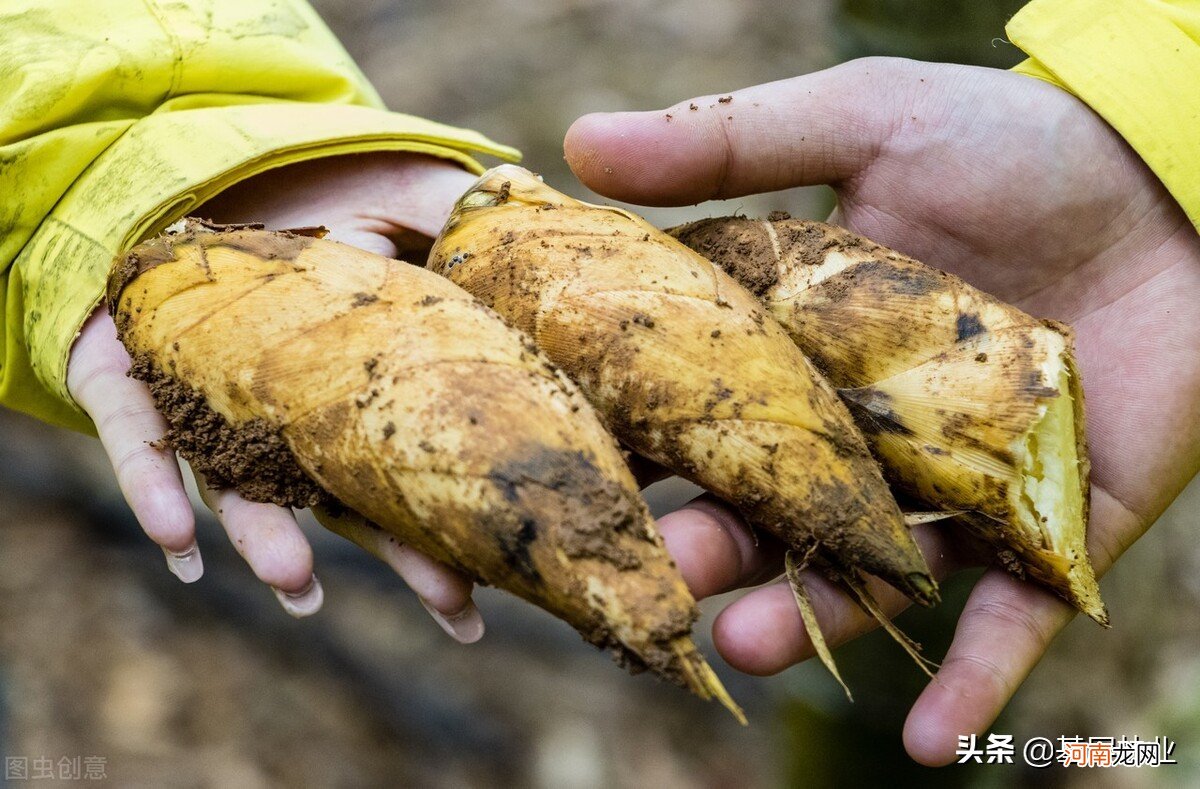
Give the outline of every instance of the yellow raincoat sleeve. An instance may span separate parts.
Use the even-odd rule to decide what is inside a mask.
[[[479,171],[473,153],[515,158],[516,152],[471,132],[384,110],[382,102],[314,11],[302,0],[4,0],[0,14],[0,404],[82,431],[94,429],[66,392],[67,355],[81,325],[101,299],[104,281],[114,255],[163,228],[228,186],[267,169],[312,158],[368,150],[424,151]]]
[[[1009,39],[1031,57],[1015,70],[1059,85],[1079,97],[1116,129],[1152,169],[1184,209],[1191,222],[1200,230],[1200,0],[1034,0],[1013,17],[1006,29]]]

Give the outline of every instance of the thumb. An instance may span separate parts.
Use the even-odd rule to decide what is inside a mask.
[[[872,58],[850,62],[821,72],[744,89],[728,94],[696,98],[659,111],[589,114],[577,120],[566,134],[564,148],[568,165],[584,184],[607,197],[648,205],[683,205],[805,185],[845,181],[863,170],[875,158],[913,92],[909,85],[917,83],[929,65],[896,59]]]

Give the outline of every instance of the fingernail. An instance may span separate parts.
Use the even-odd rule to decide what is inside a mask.
[[[465,644],[473,643],[481,639],[484,633],[484,623],[481,615],[474,603],[470,602],[458,613],[449,617],[436,610],[425,598],[418,597],[424,608],[446,633],[460,643]]]
[[[188,548],[181,552],[174,552],[164,548],[162,549],[165,556],[168,568],[176,577],[184,583],[193,583],[201,578],[204,570],[203,563],[197,543],[193,542]]]
[[[285,611],[293,617],[302,618],[317,613],[323,605],[323,588],[314,573],[309,585],[299,592],[289,593],[275,587],[271,587]]]

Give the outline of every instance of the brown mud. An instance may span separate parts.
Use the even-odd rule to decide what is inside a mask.
[[[168,431],[161,444],[174,448],[213,488],[237,490],[247,500],[303,509],[320,504],[329,504],[333,498],[301,469],[277,428],[265,420],[257,419],[235,426],[212,408],[202,394],[164,371],[144,353],[134,357],[129,375],[148,384],[157,407],[168,423]]]

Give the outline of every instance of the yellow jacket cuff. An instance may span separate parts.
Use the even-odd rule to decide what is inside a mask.
[[[7,275],[3,368],[0,372],[0,402],[48,421],[90,432],[93,426],[73,403],[66,389],[66,367],[70,348],[83,322],[100,301],[106,276],[114,256],[147,235],[153,235],[232,184],[269,169],[309,159],[365,151],[401,151],[425,153],[457,161],[474,172],[481,169],[471,154],[482,153],[513,160],[518,154],[479,135],[410,116],[365,107],[298,103],[269,103],[161,112],[138,121],[90,165],[65,193],[20,252]]]
[[[385,111],[377,94],[306,0],[6,0],[0,4],[0,348],[0,404],[87,432],[93,427],[69,398],[65,383],[68,354],[81,325],[99,301],[112,257],[148,234],[155,233],[230,185],[262,171],[308,159],[366,150],[422,152],[456,161],[475,171],[474,153],[514,158],[516,153],[475,133]]]
[[[1200,228],[1200,91],[1200,4],[1192,0],[1033,0],[1012,19],[1006,29],[1009,39],[1031,57],[1015,70],[1061,86],[1076,95],[1114,127],[1152,169],[1183,208],[1192,223]]]

